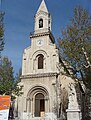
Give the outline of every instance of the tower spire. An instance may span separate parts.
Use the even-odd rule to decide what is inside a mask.
[[[42,0],[42,1],[37,12],[37,13],[41,11],[48,13],[48,8],[47,10],[46,4],[44,0]]]
[[[35,18],[35,28],[34,29],[35,33],[49,32],[48,31],[50,30],[51,32],[51,17],[48,11],[46,4],[44,0],[41,0],[41,3],[36,14],[34,20]]]

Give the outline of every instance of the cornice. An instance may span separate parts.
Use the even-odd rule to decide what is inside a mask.
[[[47,32],[37,33],[32,32],[34,33],[30,33],[30,38],[38,37],[48,35],[50,35],[50,31]]]
[[[43,73],[39,74],[41,73],[37,74],[33,74],[27,75],[23,75],[19,78],[24,79],[35,78],[48,77],[53,77],[58,75],[58,73],[54,72],[56,73]]]
[[[46,31],[48,32],[37,33],[33,33],[35,32],[30,33],[30,38],[33,38],[43,36],[49,35],[53,43],[55,43],[55,40],[53,35],[51,31]]]

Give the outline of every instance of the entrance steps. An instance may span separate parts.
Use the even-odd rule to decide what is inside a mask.
[[[29,119],[31,120],[45,120],[45,118],[43,117],[35,117],[33,118]]]

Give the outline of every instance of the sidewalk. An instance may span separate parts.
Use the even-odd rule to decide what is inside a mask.
[[[19,120],[17,116],[16,118],[12,119],[11,118],[8,120]]]

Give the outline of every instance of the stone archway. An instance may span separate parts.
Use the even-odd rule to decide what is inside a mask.
[[[49,112],[49,93],[48,92],[44,87],[40,86],[36,86],[32,88],[29,92],[27,98],[28,98],[27,103],[27,112],[31,113],[33,116],[34,117],[40,117],[45,116],[43,115],[47,112]]]

